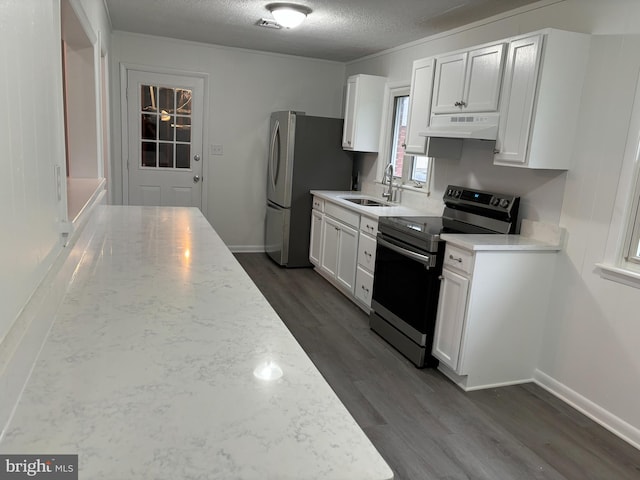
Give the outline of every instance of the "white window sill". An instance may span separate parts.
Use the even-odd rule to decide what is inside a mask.
[[[426,184],[422,184],[422,187],[417,187],[411,184],[399,184],[394,181],[393,187],[395,191],[395,189],[407,190],[413,192],[425,194],[429,196],[431,194],[429,186]],[[388,189],[388,184],[379,181],[375,182],[382,186]]]
[[[633,271],[623,268],[617,266],[600,263],[595,265],[598,270],[601,277],[612,281],[636,288],[640,288],[640,272]]]

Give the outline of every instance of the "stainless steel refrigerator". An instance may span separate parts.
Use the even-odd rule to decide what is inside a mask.
[[[311,265],[308,258],[309,250],[312,198],[309,190],[351,190],[352,164],[351,154],[342,150],[341,144],[343,119],[308,116],[300,112],[282,111],[271,114],[268,161],[267,188],[267,206],[265,236],[265,249],[268,255],[279,264],[288,267],[303,267]]]

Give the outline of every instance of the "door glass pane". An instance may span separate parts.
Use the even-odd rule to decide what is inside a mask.
[[[176,144],[176,168],[183,168],[187,169],[190,168],[190,145],[186,144]]]
[[[157,111],[156,109],[157,87],[146,85],[141,85],[141,110],[146,112]]]
[[[174,103],[175,105],[174,96],[174,89],[161,87],[158,89],[159,101],[159,109],[162,114],[169,114],[174,113]]]
[[[173,168],[173,143],[159,143],[158,156],[159,163],[158,166],[164,168]]]
[[[156,115],[142,114],[141,116],[142,120],[141,137],[143,139],[152,140],[156,140],[156,121],[157,117]]]
[[[176,141],[185,142],[190,142],[191,138],[191,121],[190,117],[176,117]]]
[[[191,168],[191,130],[192,90],[181,88],[174,88],[146,85],[140,85],[141,111],[140,115],[141,127],[140,139],[141,145],[141,166],[146,167],[171,168],[187,169]]]
[[[156,142],[141,142],[141,165],[144,167],[156,167]]]
[[[168,115],[160,115],[159,134],[159,140],[172,141],[174,140],[174,127],[175,117]]]
[[[183,89],[176,89],[176,106],[177,104],[176,112],[177,114],[186,115],[191,115],[191,99],[192,97],[191,90]]]

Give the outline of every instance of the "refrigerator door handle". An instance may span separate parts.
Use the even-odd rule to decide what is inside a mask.
[[[280,134],[280,124],[277,119],[274,124],[271,141],[270,150],[271,159],[270,172],[270,178],[273,190],[276,191],[276,179],[278,178],[280,166],[280,149],[278,148],[276,153],[276,141],[279,146]]]

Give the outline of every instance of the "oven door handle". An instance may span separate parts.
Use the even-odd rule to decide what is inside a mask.
[[[379,237],[378,236],[377,241],[381,246],[388,248],[393,251],[399,254],[407,257],[417,261],[424,264],[428,268],[435,266],[435,259],[433,256],[420,254],[403,248]]]

